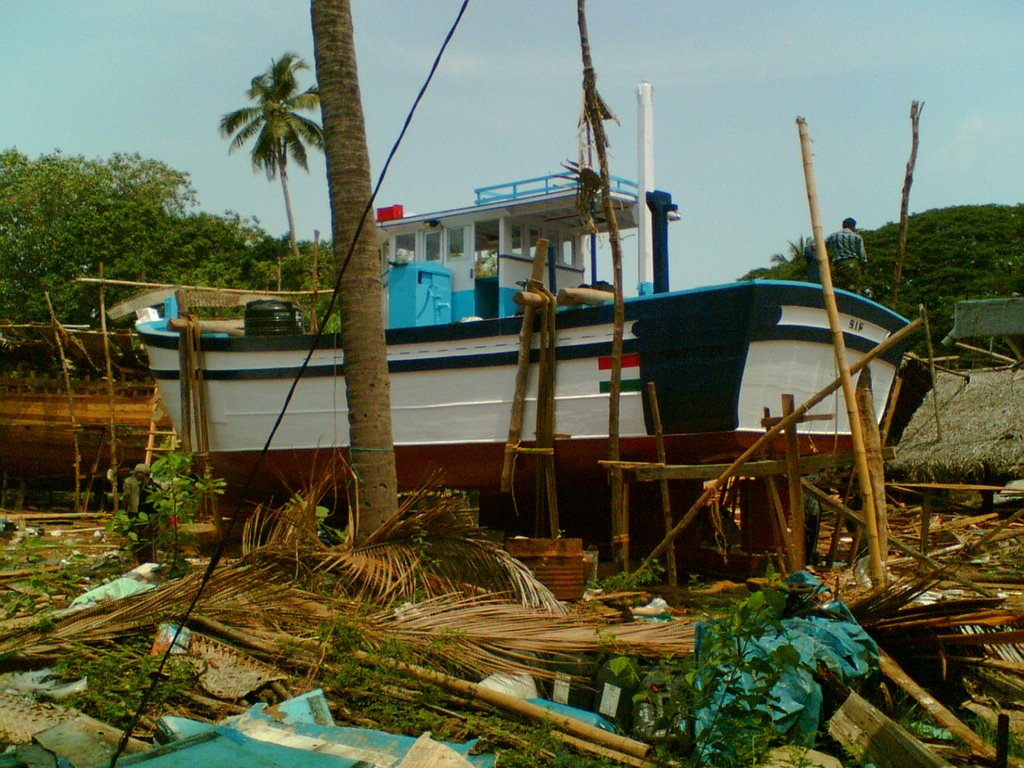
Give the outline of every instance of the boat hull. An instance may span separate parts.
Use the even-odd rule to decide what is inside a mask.
[[[111,462],[110,434],[112,418],[116,437],[115,457],[120,466],[131,465],[144,461],[151,420],[153,384],[144,382],[123,382],[115,385],[112,397],[105,383],[96,381],[78,381],[72,383],[70,400],[64,383],[51,378],[30,377],[0,379],[0,470],[11,480],[18,478],[34,489],[74,487],[76,441],[82,477],[104,473]]]
[[[835,362],[820,287],[797,283],[756,281],[638,298],[627,302],[620,407],[621,458],[628,460],[654,460],[653,419],[646,384],[654,382],[667,440],[669,463],[693,463],[733,459],[762,433],[765,411],[778,416],[783,392],[801,403],[835,379]],[[491,493],[498,488],[514,388],[521,318],[509,318],[387,331],[393,430],[400,487],[411,489],[429,481]],[[348,445],[348,419],[342,355],[337,337],[323,337],[311,353],[312,335],[239,337],[211,334],[200,341],[211,457],[216,470],[235,486],[250,476],[306,356],[310,358],[248,493],[258,498],[298,489]],[[564,310],[558,314],[555,423],[555,458],[560,478],[604,478],[598,461],[608,456],[608,385],[612,339],[611,305]],[[840,292],[839,304],[850,363],[907,323],[904,319],[862,297]],[[163,320],[138,325],[161,393],[179,430],[180,394],[177,334],[162,329]],[[803,452],[846,450],[850,446],[845,410],[839,393],[811,410],[816,419],[801,425]],[[870,364],[877,412],[883,411],[902,351],[898,346]],[[522,438],[527,444],[535,435],[538,351],[533,348]],[[517,481],[528,482],[531,461],[524,457],[517,464]]]

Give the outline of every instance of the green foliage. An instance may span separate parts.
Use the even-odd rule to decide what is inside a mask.
[[[622,572],[608,577],[599,581],[596,586],[608,593],[637,591],[645,585],[656,583],[664,573],[664,567],[657,561],[653,561],[645,567],[632,572]]]
[[[190,524],[205,501],[214,501],[225,492],[225,480],[213,476],[208,464],[200,477],[193,474],[193,457],[189,454],[171,452],[155,462],[152,468],[152,480],[145,489],[150,511],[141,511],[134,517],[121,507],[109,524],[110,529],[126,538],[128,548],[143,540],[153,544],[157,550],[166,554],[172,573],[184,567],[180,549],[182,542],[179,526]]]
[[[917,317],[919,304],[927,309],[933,340],[938,343],[952,327],[953,308],[957,301],[1024,294],[1024,204],[958,206],[922,212],[909,217],[906,256],[896,307],[891,307],[899,229],[898,223],[890,223],[876,230],[861,230],[868,256],[865,288],[875,300],[907,317]],[[772,266],[752,270],[740,279],[765,279],[804,280],[806,275],[803,259],[793,256],[789,259],[772,258]],[[916,351],[924,354],[926,341],[920,337],[914,342]]]
[[[160,657],[148,655],[149,640],[140,638],[114,645],[95,657],[68,653],[56,667],[57,675],[68,683],[86,676],[89,684],[86,690],[71,697],[68,704],[113,727],[122,728],[128,724],[141,702],[143,695],[151,686],[152,678],[159,668]],[[188,694],[193,688],[196,674],[194,668],[189,664],[170,663],[163,669],[167,676],[155,689],[149,703],[150,710],[159,713],[173,710],[175,706],[189,703]]]
[[[197,198],[187,175],[158,162],[132,154],[115,154],[105,160],[63,155],[60,151],[32,160],[13,149],[0,151],[0,275],[0,318],[14,322],[49,322],[44,293],[48,291],[60,321],[68,323],[88,323],[97,317],[97,287],[74,282],[77,277],[99,277],[100,263],[107,278],[172,283],[255,288],[271,284],[264,275],[288,246],[266,235],[255,222],[232,213],[221,216],[192,212]],[[107,306],[135,294],[134,288],[109,288]],[[302,288],[308,283],[304,271],[293,265],[286,274]]]
[[[771,714],[764,706],[771,691],[784,673],[799,666],[799,655],[791,646],[782,645],[767,653],[758,652],[753,646],[764,633],[781,631],[781,620],[788,596],[785,586],[774,572],[769,571],[765,587],[732,607],[722,619],[711,624],[701,643],[701,657],[698,664],[685,674],[678,695],[678,711],[693,712],[708,706],[713,713],[713,720],[705,725],[697,735],[694,756],[699,762],[708,753],[717,754],[721,760],[734,755],[736,765],[751,765],[766,751],[775,736]],[[717,727],[724,722],[729,723],[729,728]]]

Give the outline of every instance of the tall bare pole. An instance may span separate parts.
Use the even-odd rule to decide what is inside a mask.
[[[74,393],[70,377],[70,366],[65,353],[62,337],[66,330],[58,321],[48,292],[44,292],[44,296],[48,309],[61,364],[62,374],[67,396],[69,421],[72,434],[74,451],[75,497],[75,508],[76,512],[84,510],[81,502],[82,490],[81,455],[79,439],[80,429],[75,413]]]
[[[914,100],[911,105],[910,116],[912,128],[912,139],[911,152],[907,165],[901,199],[899,234],[891,302],[894,307],[897,300],[905,259],[908,224],[908,214],[910,190],[913,182],[913,176],[919,144],[919,120],[924,103]]]
[[[594,134],[594,143],[597,151],[601,176],[601,204],[608,227],[612,258],[614,297],[614,311],[609,400],[609,460],[616,461],[620,458],[619,437],[619,424],[621,381],[621,364],[624,318],[621,241],[610,192],[610,178],[607,154],[607,140],[603,123],[609,114],[596,89],[596,75],[592,63],[586,19],[585,0],[576,0],[583,70],[584,115]],[[615,520],[624,514],[621,475],[613,473],[612,480],[613,549],[618,549],[623,561],[628,563],[628,545],[625,521],[620,519],[617,527]]]
[[[885,573],[882,562],[872,484],[866,454],[864,437],[858,410],[855,390],[850,371],[829,265],[828,257],[821,225],[809,138],[806,122],[801,116],[796,119],[800,138],[808,200],[824,299],[832,336],[835,358],[839,370],[855,457],[855,466],[862,498],[867,531],[869,551],[869,572],[872,582],[877,585],[885,583]]]
[[[112,501],[113,513],[117,513],[119,508],[116,421],[113,374],[106,321],[105,286],[101,281],[99,289],[99,312],[105,362],[105,366],[109,411],[110,447],[110,472],[112,479]],[[102,282],[104,274],[102,261],[98,266],[98,275]]]

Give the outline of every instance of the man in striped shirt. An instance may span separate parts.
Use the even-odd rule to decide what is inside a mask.
[[[845,218],[841,230],[833,233],[826,238],[826,247],[833,272],[833,283],[838,287],[861,293],[867,258],[862,238],[856,231],[856,221],[852,218]]]

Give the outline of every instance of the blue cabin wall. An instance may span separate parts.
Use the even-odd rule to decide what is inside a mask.
[[[393,265],[389,271],[389,288],[388,327],[393,328],[430,326],[452,322],[451,270],[440,264],[428,262]]]

